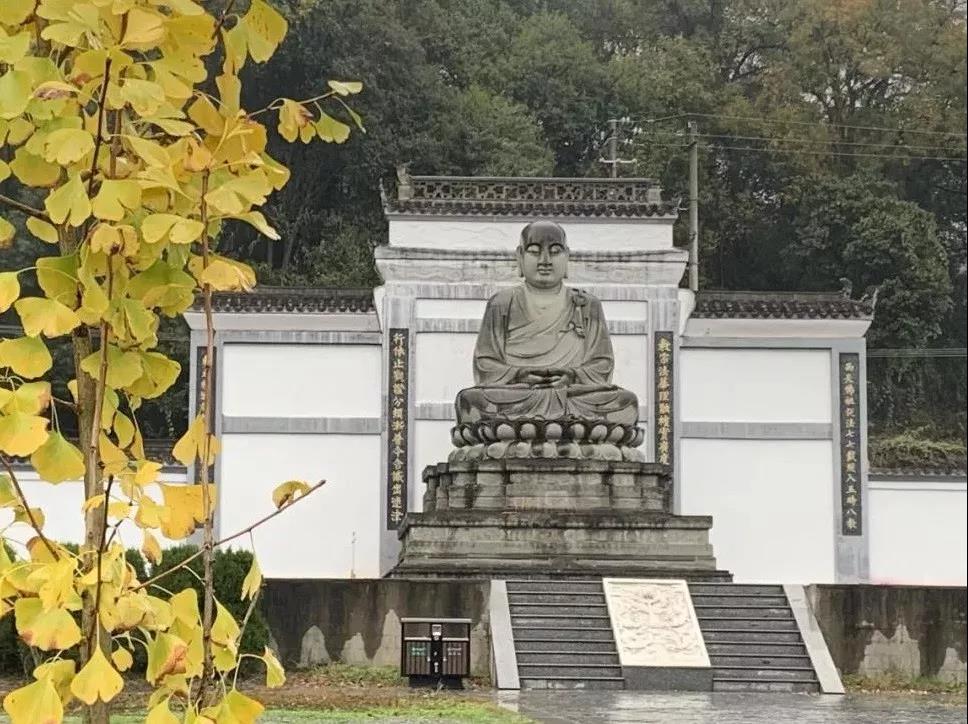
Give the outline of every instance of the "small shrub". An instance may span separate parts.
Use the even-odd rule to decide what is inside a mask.
[[[889,436],[871,436],[868,448],[871,467],[894,469],[922,469],[943,471],[966,470],[966,447],[963,442],[954,440],[932,440],[919,437],[916,430]]]

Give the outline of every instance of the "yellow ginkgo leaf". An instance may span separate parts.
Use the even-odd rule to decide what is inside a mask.
[[[26,109],[31,99],[32,87],[31,75],[25,71],[12,69],[0,75],[0,119],[12,119],[21,115]]]
[[[98,448],[102,464],[106,473],[110,475],[117,475],[126,471],[128,466],[128,456],[117,446],[102,432],[99,437],[99,441]]]
[[[92,203],[92,212],[98,218],[113,221],[120,221],[124,216],[127,210],[137,209],[141,201],[141,188],[136,180],[127,180],[105,179],[102,183],[100,188]]]
[[[343,81],[329,80],[328,83],[329,87],[337,94],[344,97],[348,95],[360,93],[363,88],[363,84],[358,81]]]
[[[30,152],[24,147],[20,147],[15,151],[13,159],[10,163],[10,167],[14,174],[21,182],[30,187],[49,188],[55,185],[60,178],[63,171],[61,167],[56,164],[48,163],[39,155]]]
[[[212,434],[205,435],[205,422],[202,415],[198,415],[190,424],[186,432],[176,443],[172,451],[173,456],[185,465],[193,465],[196,459],[203,460],[207,457],[207,464],[212,465],[220,449],[219,440]]]
[[[24,22],[35,11],[36,0],[5,0],[0,5],[0,24],[5,24],[11,26],[17,26]]]
[[[162,552],[157,539],[146,529],[143,533],[143,541],[141,550],[146,560],[155,565],[161,562]]]
[[[7,311],[10,307],[20,296],[20,286],[17,272],[2,272],[0,275],[0,313]]]
[[[248,50],[253,60],[260,63],[268,60],[273,54],[287,32],[288,24],[284,17],[263,0],[253,0],[248,11],[242,19],[247,33]]]
[[[63,704],[67,705],[72,698],[69,687],[70,683],[76,672],[76,665],[74,661],[69,659],[60,659],[43,663],[35,668],[33,674],[34,678],[39,681],[46,679],[53,684]]]
[[[321,140],[338,144],[345,142],[350,136],[351,127],[342,122],[323,112],[315,124],[315,129]]]
[[[94,149],[95,144],[92,135],[83,129],[75,128],[62,128],[48,133],[44,142],[44,159],[49,163],[54,163],[64,166],[79,161]]]
[[[78,448],[67,440],[58,432],[54,431],[48,434],[47,439],[31,456],[31,463],[41,478],[47,482],[56,484],[69,480],[75,480],[84,476],[84,456]]]
[[[4,699],[3,704],[4,709],[10,717],[11,724],[60,724],[63,718],[63,704],[53,683],[48,678],[44,678],[10,692]]]
[[[141,359],[143,371],[142,377],[126,387],[128,393],[144,399],[152,399],[158,397],[170,388],[177,379],[181,369],[180,364],[160,353],[154,352],[141,352]]]
[[[166,513],[162,516],[160,529],[163,535],[174,540],[185,538],[195,531],[196,525],[204,522],[206,516],[202,485],[188,484],[159,484],[163,494]],[[215,485],[208,484],[210,505],[214,508],[215,502]]]
[[[100,647],[95,647],[94,652],[88,661],[72,681],[70,688],[75,697],[89,705],[100,699],[103,703],[111,701],[123,689],[123,679],[111,664]]]
[[[132,654],[127,648],[119,647],[112,652],[111,659],[118,672],[126,671],[133,665],[133,658]]]
[[[35,337],[42,333],[48,337],[55,337],[68,333],[81,323],[76,312],[60,302],[51,299],[35,297],[24,297],[17,301],[14,306],[19,315],[25,332],[28,336]]]
[[[241,599],[253,599],[258,593],[262,584],[262,573],[256,557],[253,553],[251,566],[243,581],[241,589]]]
[[[285,672],[283,667],[274,654],[268,647],[264,648],[263,660],[266,665],[266,685],[270,688],[275,688],[284,685],[286,679]]]
[[[52,358],[44,342],[39,337],[20,337],[0,341],[0,367],[8,367],[16,374],[27,379],[40,377],[52,367]]]
[[[148,659],[146,673],[146,680],[153,684],[166,676],[184,673],[186,669],[186,658],[188,651],[188,645],[178,637],[168,633],[160,632],[147,646]]]
[[[290,480],[279,485],[273,490],[272,497],[273,502],[277,508],[281,508],[291,503],[308,492],[311,487],[307,482],[296,480]]]
[[[49,611],[57,607],[62,607],[74,610],[80,606],[80,599],[74,588],[74,575],[77,569],[77,560],[68,555],[58,560],[51,562],[36,570],[31,575],[31,579],[41,582],[38,589],[38,596],[45,611]]]
[[[58,234],[56,228],[50,224],[36,217],[29,217],[26,221],[26,227],[34,236],[43,241],[50,244],[54,244],[58,243]]]
[[[246,222],[255,228],[264,235],[273,240],[278,240],[281,238],[277,230],[270,225],[263,214],[258,211],[251,211],[246,213],[228,217]]]
[[[164,509],[148,495],[142,495],[138,502],[139,504],[138,510],[135,516],[135,522],[139,527],[146,528],[159,528],[162,523]]]
[[[181,724],[181,721],[170,711],[168,703],[171,696],[169,696],[152,707],[149,711],[145,720],[145,724]]]
[[[61,224],[66,221],[70,226],[80,226],[91,214],[91,203],[84,185],[81,180],[80,174],[75,174],[70,177],[70,180],[61,186],[52,190],[45,200],[45,207],[52,221],[56,224]]]
[[[213,290],[220,291],[249,291],[256,285],[255,273],[247,264],[213,254],[209,256],[208,265],[204,265],[201,257],[194,257],[189,262],[189,268],[201,285],[210,285]]]
[[[154,141],[146,139],[133,135],[127,135],[123,137],[125,142],[129,144],[136,155],[138,156],[149,166],[164,168],[171,164],[171,160],[165,147]]]
[[[230,612],[220,602],[216,601],[216,615],[212,626],[211,635],[211,640],[215,643],[223,646],[234,647],[237,643],[240,632],[239,626]]]
[[[300,129],[307,125],[311,124],[313,117],[309,110],[299,103],[289,99],[283,99],[283,103],[279,110],[279,121],[277,129],[282,137],[289,142],[294,142],[299,136]]]
[[[4,218],[0,216],[0,249],[7,248],[10,246],[16,234],[16,228],[8,221]]]
[[[123,351],[114,344],[109,344],[107,350],[107,360],[106,383],[109,387],[117,389],[125,387],[133,383],[141,377],[143,372],[140,354],[134,351]],[[81,369],[96,380],[100,378],[101,362],[101,351],[95,351],[81,361]],[[108,418],[109,424],[112,418]]]
[[[135,484],[141,486],[146,485],[157,480],[162,468],[162,464],[157,462],[149,461],[143,461],[139,463],[133,478]]]
[[[43,417],[26,414],[18,411],[0,415],[0,449],[9,455],[23,457],[30,455],[44,443],[48,435],[47,430],[48,420]]]
[[[37,267],[36,271],[38,282],[46,297],[60,302],[72,309],[76,304],[78,278],[78,258],[76,253],[64,256],[40,257],[35,262]]]
[[[219,714],[216,721],[220,724],[255,724],[266,708],[256,700],[246,696],[234,688],[224,698],[219,708]]]
[[[150,46],[159,44],[165,37],[164,17],[159,14],[147,11],[140,8],[134,8],[128,13],[125,31],[122,41],[122,46],[139,48],[143,46]]]
[[[24,642],[45,651],[67,649],[78,643],[81,637],[81,631],[69,612],[63,608],[54,608],[45,612],[39,598],[20,598],[14,603],[16,628]]]

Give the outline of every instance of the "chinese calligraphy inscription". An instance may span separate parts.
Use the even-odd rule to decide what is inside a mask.
[[[408,469],[408,430],[409,380],[409,330],[405,328],[391,328],[389,332],[390,348],[389,352],[387,412],[387,529],[392,530],[398,528],[407,511]]]
[[[654,336],[654,352],[655,368],[654,421],[655,461],[662,464],[672,466],[674,451],[673,405],[674,399],[673,358],[673,336],[671,332],[656,332]]]
[[[839,359],[841,491],[842,519],[842,534],[846,536],[858,536],[862,534],[862,484],[860,434],[859,353],[840,353]]]

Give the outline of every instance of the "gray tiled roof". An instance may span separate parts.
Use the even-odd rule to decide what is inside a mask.
[[[867,300],[853,300],[839,293],[717,291],[699,291],[696,296],[696,305],[692,318],[717,319],[724,318],[757,319],[872,319],[874,306]]]

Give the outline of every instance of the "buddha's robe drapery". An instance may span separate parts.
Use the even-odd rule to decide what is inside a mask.
[[[573,418],[635,425],[638,417],[638,404],[634,394],[610,383],[614,364],[613,352],[600,301],[578,290],[565,288],[553,296],[530,293],[524,285],[501,291],[489,300],[477,341],[474,358],[475,387],[459,392],[456,403],[458,423],[468,423],[497,418],[517,419],[524,418],[559,419]],[[573,383],[559,386],[535,386],[517,381],[521,369],[571,369],[576,374]]]

